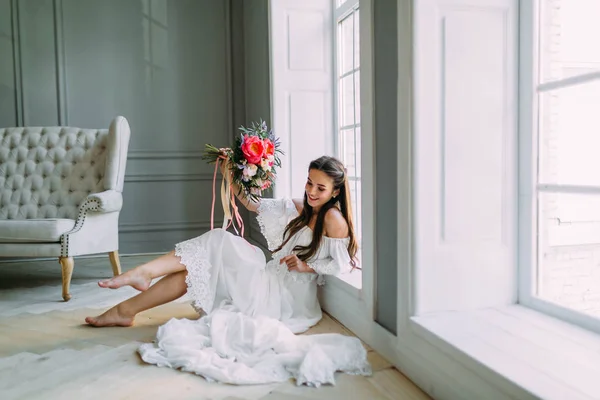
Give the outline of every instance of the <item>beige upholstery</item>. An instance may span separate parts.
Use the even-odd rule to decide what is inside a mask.
[[[71,230],[75,225],[75,220],[69,219],[28,219],[25,225],[22,220],[0,220],[0,243],[42,243],[50,241],[55,242],[59,242],[63,233]]]
[[[0,257],[58,257],[63,269],[63,299],[70,299],[69,288],[73,265],[73,256],[110,252],[114,273],[120,273],[118,257],[118,220],[123,201],[122,194],[130,134],[129,122],[123,117],[116,117],[108,129],[85,129],[70,127],[36,127],[0,128]]]

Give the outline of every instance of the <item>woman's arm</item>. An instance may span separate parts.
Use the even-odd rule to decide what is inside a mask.
[[[260,204],[260,200],[253,200],[244,196],[242,191],[238,184],[234,183],[232,178],[231,183],[232,189],[235,195],[240,202],[248,211],[256,213]],[[226,166],[226,162],[220,160],[220,170],[224,177],[226,173],[232,174],[231,173]]]
[[[306,262],[299,259],[294,253],[280,259],[280,264],[286,263],[288,270],[295,270],[299,272],[318,273],[328,273],[333,274],[341,268],[334,259],[330,257],[326,259],[318,260],[310,265]],[[340,211],[336,208],[332,208],[325,213],[324,228],[324,235],[334,239],[341,239],[346,238],[349,232],[348,225]]]

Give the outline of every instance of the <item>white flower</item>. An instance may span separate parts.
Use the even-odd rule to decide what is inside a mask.
[[[258,168],[256,165],[252,164],[247,164],[244,168],[243,173],[244,177],[252,177],[256,175]]]
[[[261,168],[265,171],[270,171],[271,169],[270,161],[267,159],[262,159],[261,162]]]
[[[255,182],[255,185],[259,187],[262,187],[264,183],[262,180],[263,179],[258,178]]]

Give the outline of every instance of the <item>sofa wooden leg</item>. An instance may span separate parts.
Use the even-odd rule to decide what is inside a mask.
[[[72,257],[60,257],[59,262],[62,267],[62,296],[65,302],[71,300],[71,296],[69,292],[70,288],[70,284],[74,267],[74,261]]]
[[[109,256],[113,271],[113,276],[117,276],[121,274],[121,267],[120,262],[119,255],[118,251],[114,251],[109,253]]]

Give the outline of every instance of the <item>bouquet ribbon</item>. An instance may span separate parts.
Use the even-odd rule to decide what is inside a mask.
[[[221,200],[224,213],[224,218],[222,228],[223,230],[227,230],[232,225],[237,235],[244,236],[244,224],[235,201],[233,186],[230,174],[224,174],[224,175],[221,185]],[[215,187],[216,187],[217,172],[219,167],[219,163],[218,160],[215,164],[214,176],[213,177],[211,217],[211,230],[214,229],[214,213],[216,197]],[[226,156],[220,156],[219,160],[227,160]],[[240,233],[236,227],[235,222],[240,227]]]

